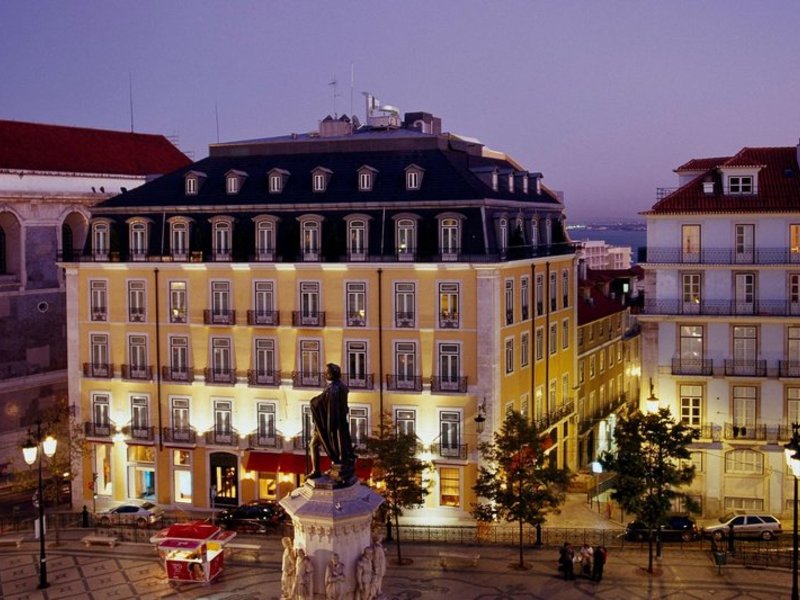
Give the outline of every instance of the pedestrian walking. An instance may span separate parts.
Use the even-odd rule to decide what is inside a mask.
[[[567,542],[565,542],[561,550],[561,555],[560,559],[562,564],[565,580],[574,580],[574,567],[575,553],[572,545]]]
[[[605,546],[600,545],[595,548],[593,554],[592,580],[599,583],[602,579],[604,567],[607,559],[607,551]]]

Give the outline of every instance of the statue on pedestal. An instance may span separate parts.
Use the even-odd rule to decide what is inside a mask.
[[[282,557],[281,594],[282,600],[291,600],[294,590],[296,571],[296,556],[293,547],[292,539],[288,537],[282,537],[282,544],[284,549]]]
[[[310,405],[314,429],[309,445],[312,469],[306,478],[313,479],[321,477],[320,462],[320,445],[323,446],[332,463],[332,467],[327,474],[340,486],[344,487],[350,484],[355,472],[355,463],[356,457],[353,449],[348,418],[348,389],[341,381],[341,369],[337,364],[329,363],[326,367],[325,377],[328,382],[322,393],[311,399]]]
[[[314,595],[313,586],[313,565],[310,559],[302,548],[297,550],[295,582],[294,587],[294,594],[293,598],[296,600],[313,600]]]
[[[373,580],[374,576],[373,569],[373,552],[372,548],[368,546],[363,550],[362,555],[358,560],[356,567],[356,581],[355,600],[372,600],[373,596]]]
[[[333,553],[326,569],[325,582],[326,600],[342,600],[344,597],[344,585],[345,581],[344,564],[340,562],[338,553]]]
[[[379,535],[373,539],[372,554],[373,570],[372,593],[372,598],[378,598],[382,592],[382,582],[386,572],[386,558],[384,549],[382,545],[382,537]]]

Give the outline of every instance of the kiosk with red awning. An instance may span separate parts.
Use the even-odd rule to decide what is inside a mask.
[[[168,581],[173,582],[195,582],[208,583],[221,574],[224,567],[223,546],[236,536],[236,532],[224,530],[217,526],[203,521],[197,521],[186,523],[178,523],[160,531],[149,540],[156,545],[159,555],[163,559]]]

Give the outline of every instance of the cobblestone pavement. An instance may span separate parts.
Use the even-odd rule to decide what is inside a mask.
[[[610,553],[603,581],[597,584],[581,577],[574,581],[564,581],[555,569],[556,550],[552,548],[525,549],[526,571],[517,571],[512,567],[518,560],[517,550],[506,547],[463,547],[408,544],[403,546],[404,557],[412,558],[413,564],[401,567],[390,564],[383,590],[390,600],[514,600],[599,598],[604,600],[675,599],[727,600],[732,599],[774,600],[789,597],[791,574],[785,571],[748,569],[737,566],[723,567],[720,575],[707,552],[667,548],[653,575],[646,574],[647,553],[632,549]],[[137,544],[123,544],[113,549],[101,547],[83,548],[76,540],[48,550],[48,576],[50,588],[37,590],[38,545],[32,540],[24,542],[22,549],[0,548],[0,589],[3,600],[35,600],[72,599],[77,600],[158,599],[279,600],[280,548],[277,539],[263,540],[259,562],[229,561],[220,579],[210,585],[186,584],[176,588],[169,584],[151,546]],[[438,553],[443,550],[481,554],[477,567],[444,571],[439,564]],[[389,560],[395,558],[396,548],[389,544],[387,551]]]

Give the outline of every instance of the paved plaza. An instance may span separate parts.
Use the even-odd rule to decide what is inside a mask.
[[[553,547],[525,548],[525,560],[530,570],[518,571],[512,567],[519,560],[516,548],[491,546],[470,547],[405,543],[402,554],[414,563],[401,567],[390,564],[383,588],[388,600],[516,600],[596,598],[606,600],[672,599],[727,600],[737,599],[776,600],[789,597],[792,575],[786,570],[749,569],[735,564],[717,570],[708,551],[667,545],[654,575],[646,574],[647,548],[611,549],[603,580],[599,584],[580,577],[573,581],[564,581],[556,569],[557,550]],[[151,544],[122,543],[113,549],[101,546],[86,548],[79,542],[87,530],[62,530],[59,545],[47,549],[49,589],[38,591],[38,544],[29,533],[21,549],[0,546],[0,597],[4,600],[89,600],[158,599],[279,600],[281,546],[276,536],[260,537],[241,536],[243,541],[258,543],[263,547],[257,562],[245,554],[227,561],[225,571],[218,581],[206,586],[192,583],[174,587],[170,584]],[[561,514],[551,518],[552,525],[566,528],[609,529],[623,530],[620,521],[607,518],[605,511],[587,505],[583,494],[569,494]],[[440,551],[479,553],[478,567],[444,571],[438,562]],[[395,545],[387,544],[387,557],[390,561],[396,557]]]

